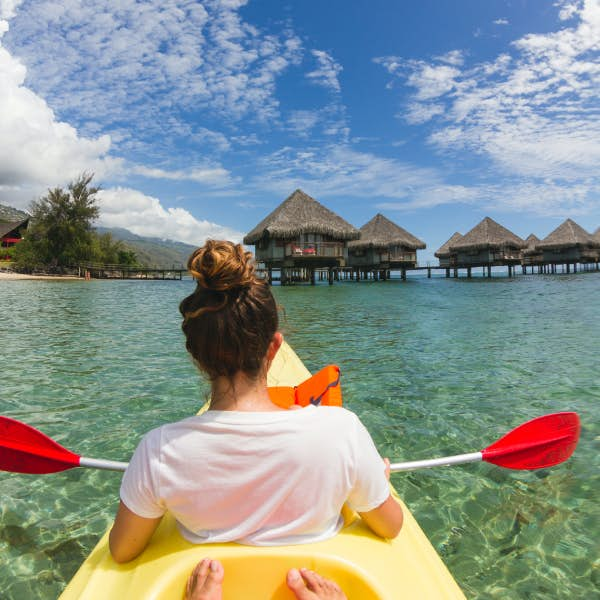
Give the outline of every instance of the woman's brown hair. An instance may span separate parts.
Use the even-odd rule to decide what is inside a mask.
[[[242,246],[228,241],[207,240],[204,246],[196,250],[188,260],[188,269],[197,281],[196,290],[182,301],[179,308],[184,318],[182,328],[186,337],[186,347],[198,365],[212,380],[220,376],[232,377],[239,370],[252,377],[258,376],[269,345],[278,328],[277,307],[268,283],[257,276],[252,254],[244,250]]]

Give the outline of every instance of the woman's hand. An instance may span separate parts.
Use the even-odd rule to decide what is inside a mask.
[[[390,467],[390,461],[387,457],[383,459],[385,467],[385,475],[388,481],[390,480],[390,472],[391,474]]]

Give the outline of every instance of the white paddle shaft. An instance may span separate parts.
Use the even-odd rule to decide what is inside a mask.
[[[470,453],[439,458],[398,463],[391,463],[390,468],[391,472],[400,472],[434,467],[455,465],[481,461],[483,456],[481,452]],[[108,460],[80,457],[80,466],[84,467],[101,469],[119,471],[125,471],[129,463]]]
[[[482,452],[470,453],[439,458],[399,463],[391,463],[390,468],[391,472],[400,472],[442,466],[447,466],[482,461]],[[125,471],[129,463],[108,460],[80,457],[80,466],[84,467],[101,469],[119,471]]]
[[[482,452],[473,452],[475,453],[470,453],[432,459],[415,461],[400,463],[391,463],[390,468],[391,472],[398,472],[414,470],[424,468],[428,468],[442,466],[447,466],[481,461],[484,458]]]
[[[102,459],[96,459],[92,458],[80,457],[80,462],[79,466],[93,468],[117,471],[125,471],[129,463],[108,460]]]

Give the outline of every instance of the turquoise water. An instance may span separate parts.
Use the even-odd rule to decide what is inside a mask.
[[[587,273],[575,275],[463,280],[429,279],[274,288],[278,301],[285,309],[283,329],[287,339],[312,371],[330,362],[341,365],[345,403],[362,417],[383,454],[398,461],[480,450],[521,422],[547,412],[576,409],[583,422],[581,444],[570,461],[552,469],[520,473],[482,464],[393,475],[393,482],[469,598],[591,598],[600,595],[600,469],[600,274]],[[143,432],[163,422],[188,416],[200,406],[208,392],[185,354],[177,304],[192,288],[192,282],[122,281],[60,282],[0,281],[0,413],[34,425],[64,445],[85,456],[127,460]],[[111,522],[118,500],[119,474],[80,469],[44,476],[0,473],[0,597],[9,599],[55,598]]]

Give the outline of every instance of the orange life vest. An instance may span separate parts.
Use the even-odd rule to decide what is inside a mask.
[[[323,368],[317,373],[297,386],[291,387],[285,386],[269,387],[268,391],[272,402],[283,408],[288,408],[293,405],[306,406],[309,404],[317,405],[342,406],[342,398],[340,378],[340,368],[334,365],[330,365]]]

